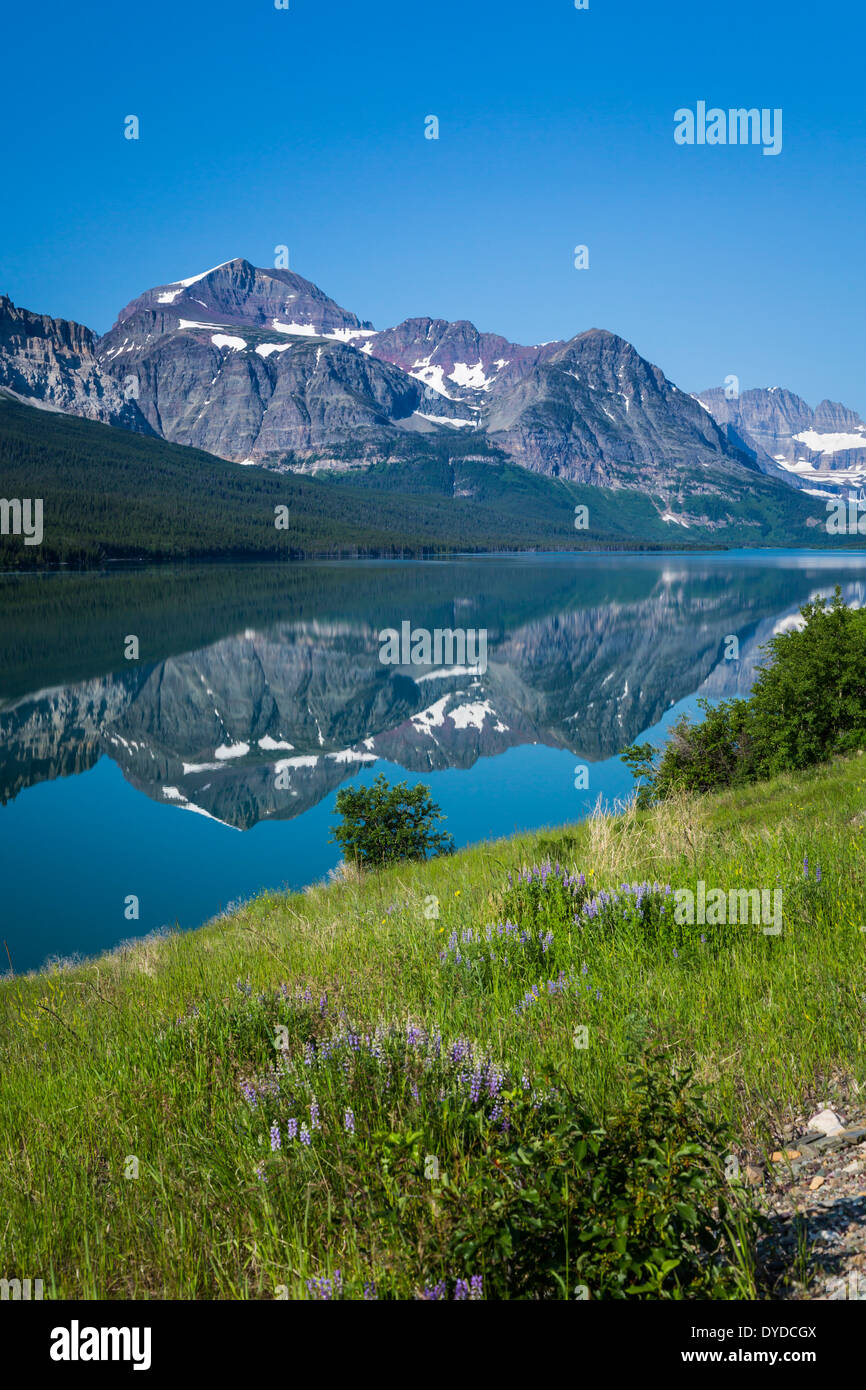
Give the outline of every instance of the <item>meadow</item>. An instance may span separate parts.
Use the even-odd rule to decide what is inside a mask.
[[[592,818],[578,825],[477,845],[454,855],[360,875],[352,870],[299,894],[261,896],[192,933],[166,932],[102,956],[0,981],[0,1275],[44,1279],[46,1298],[494,1299],[767,1297],[754,1257],[758,1226],[743,1168],[777,1146],[785,1123],[823,1104],[846,1104],[866,1082],[865,760],[854,754],[796,776]],[[750,926],[680,925],[673,919],[672,893],[699,883],[782,891],[783,929],[776,936]]]

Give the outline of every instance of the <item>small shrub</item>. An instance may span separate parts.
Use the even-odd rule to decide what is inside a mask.
[[[336,800],[336,810],[343,818],[342,823],[333,828],[332,842],[339,843],[348,861],[356,866],[376,868],[391,862],[426,859],[428,855],[451,854],[455,850],[451,836],[433,828],[435,822],[445,819],[438,806],[431,800],[429,787],[420,784],[413,787],[404,782],[391,786],[383,774],[379,774],[371,787],[350,787],[339,790]]]
[[[516,1095],[507,1099],[512,1128],[485,1165],[477,1167],[450,1199],[457,1212],[449,1259],[455,1264],[472,1259],[484,1268],[488,1285],[502,1296],[521,1299],[571,1298],[577,1285],[586,1286],[590,1298],[723,1299],[743,1297],[739,1254],[729,1231],[733,1224],[748,1247],[754,1238],[755,1222],[740,1194],[725,1181],[724,1160],[728,1137],[709,1115],[703,1096],[692,1084],[690,1072],[674,1076],[663,1052],[649,1054],[633,1073],[630,1098],[605,1127],[593,1122],[570,1091],[560,1087],[539,1105]]]

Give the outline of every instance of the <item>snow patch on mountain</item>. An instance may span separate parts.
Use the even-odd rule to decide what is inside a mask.
[[[414,411],[414,415],[439,425],[446,425],[455,428],[474,428],[475,422],[471,420],[462,419],[433,415],[420,411]]]
[[[466,363],[455,363],[452,371],[447,378],[459,386],[468,388],[485,389],[489,387],[489,382],[484,372],[483,364],[480,360],[477,364],[470,366]]]
[[[866,436],[862,433],[821,433],[814,430],[805,430],[792,437],[813,451],[826,454],[834,453],[843,450],[859,448],[866,448]]]
[[[170,283],[187,288],[201,280],[214,271],[221,268],[226,265],[230,264],[230,261],[226,261],[205,271],[188,278],[176,281]]]
[[[257,346],[255,352],[259,355],[264,358],[268,357],[272,352],[284,352],[291,349],[292,343],[282,343],[278,344],[272,343],[265,343]]]
[[[222,745],[215,750],[214,757],[219,760],[224,760],[231,759],[248,755],[250,751],[250,746],[245,743],[241,742],[233,745]]]
[[[285,324],[274,318],[272,321],[272,327],[277,331],[296,336],[322,336],[313,324],[305,324],[295,323]]]

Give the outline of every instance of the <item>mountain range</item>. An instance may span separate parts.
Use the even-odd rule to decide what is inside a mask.
[[[824,400],[814,412],[799,398],[779,388],[749,391],[730,401],[722,387],[693,395],[681,390],[625,340],[600,328],[582,332],[569,340],[523,346],[460,321],[416,317],[380,332],[292,270],[258,268],[239,257],[196,275],[147,290],[122,309],[113,327],[101,337],[79,324],[28,312],[0,296],[0,387],[27,405],[76,416],[190,449],[189,469],[200,477],[203,455],[275,472],[339,476],[413,493],[441,490],[456,498],[471,494],[451,467],[455,459],[481,473],[492,463],[514,467],[542,478],[647,499],[651,521],[640,521],[644,538],[659,544],[655,531],[682,539],[732,543],[815,543],[825,517],[805,493],[828,497],[866,476],[866,425],[854,411]]]

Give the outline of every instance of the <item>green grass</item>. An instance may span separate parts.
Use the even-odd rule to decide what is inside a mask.
[[[573,1089],[595,1124],[613,1124],[629,1105],[629,1068],[647,1045],[662,1050],[673,1066],[692,1066],[740,1158],[773,1147],[785,1119],[821,1102],[842,1103],[866,1082],[866,953],[864,867],[866,760],[854,756],[807,773],[712,796],[472,847],[454,856],[283,896],[266,896],[195,932],[147,940],[86,963],[0,983],[0,1275],[45,1279],[46,1296],[203,1298],[306,1297],[305,1280],[340,1271],[353,1297],[372,1279],[383,1294],[407,1298],[454,1267],[442,1264],[460,1250],[463,1272],[481,1268],[483,1242],[457,1238],[470,1217],[483,1225],[476,1178],[496,1150],[483,1123],[454,1101],[453,1068],[423,1065],[405,1046],[406,1027],[440,1031],[445,1045],[463,1037],[507,1074],[517,1128],[529,1095],[552,1085]],[[623,918],[614,928],[577,927],[552,906],[553,948],[543,959],[515,951],[508,970],[499,962],[475,973],[439,959],[450,934],[501,922],[509,909],[508,874],[549,855],[582,872],[599,888],[647,878],[675,886],[782,887],[785,921],[780,937],[743,927],[719,932],[646,933]],[[369,1057],[304,1065],[304,1044],[347,1029],[372,1034],[378,1022],[391,1085]],[[279,1042],[287,1048],[279,1099],[264,1088],[251,1108],[240,1087],[274,1066]],[[309,1149],[285,1140],[285,1117],[305,1118],[314,1091],[323,1117]],[[529,987],[563,970],[573,984],[516,1012]],[[283,1126],[283,1148],[272,1155],[267,1133],[275,1117]],[[423,1173],[431,1153],[449,1176],[435,1185]],[[587,1025],[587,1048],[573,1046],[575,1026]],[[138,1178],[123,1176],[128,1157],[138,1158]],[[354,1110],[355,1135],[343,1128],[346,1105]]]

